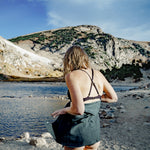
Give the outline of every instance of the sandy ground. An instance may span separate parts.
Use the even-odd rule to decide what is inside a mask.
[[[101,116],[101,142],[99,147],[98,150],[150,150],[150,82],[148,79],[146,80],[143,79],[141,82],[135,83],[131,83],[131,79],[128,79],[124,82],[119,81],[115,81],[111,84],[120,85],[131,85],[140,86],[140,88],[128,91],[117,92],[118,96],[118,102],[109,104],[103,103],[102,105],[101,112],[105,110],[104,115]],[[56,144],[54,140],[51,139],[47,140],[48,145],[38,146],[33,146],[24,140],[11,140],[7,141],[7,140],[0,139],[0,150],[51,150],[61,150],[62,148],[60,145]],[[105,116],[105,113],[109,111],[112,114],[108,117]]]
[[[115,111],[115,119],[105,119],[101,121],[106,127],[101,128],[101,136],[102,140],[100,146],[100,150],[150,150],[150,89],[138,89],[140,90],[135,90],[124,92],[118,92],[119,101],[116,105],[117,108],[121,107]],[[110,107],[113,107],[113,104],[109,104]]]

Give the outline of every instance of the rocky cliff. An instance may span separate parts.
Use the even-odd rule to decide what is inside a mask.
[[[18,79],[18,77],[22,77],[23,80],[27,80],[29,78],[39,78],[52,77],[58,77],[62,76],[62,72],[55,70],[54,71],[52,65],[55,63],[54,60],[41,56],[33,52],[30,52],[22,48],[17,46],[11,42],[1,37],[0,38],[0,78],[12,79]]]
[[[67,49],[72,45],[78,45],[85,49],[85,50],[90,57],[92,66],[97,69],[102,69],[104,70],[108,68],[110,69],[115,66],[116,68],[120,68],[124,64],[128,64],[137,63],[141,65],[148,62],[150,57],[150,42],[140,42],[122,39],[103,32],[100,28],[96,26],[86,25],[80,25],[82,26],[67,27],[58,29],[39,32],[15,38],[9,40],[15,44],[15,45],[1,38],[0,41],[1,48],[0,49],[0,61],[4,63],[0,67],[0,72],[8,74],[13,74],[23,76],[37,77],[38,76],[51,77],[54,70],[57,74],[57,76],[62,76],[62,59]]]

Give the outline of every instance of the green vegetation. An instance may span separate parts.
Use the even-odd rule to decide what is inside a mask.
[[[89,33],[88,35],[87,33],[87,38],[92,39],[90,40],[95,40],[96,39],[96,35],[93,33]]]
[[[101,34],[101,35],[98,39],[97,37],[96,43],[99,45],[103,45],[106,52],[106,46],[108,42],[108,41],[112,40],[112,36],[108,34],[103,34],[105,33]]]
[[[134,43],[132,44],[136,49],[140,49],[142,47],[138,44]]]
[[[73,39],[78,37],[81,36],[81,35],[77,33],[77,31],[73,28],[69,29],[63,29],[57,30],[52,32],[53,36],[51,38],[51,42],[49,44],[50,48],[58,48],[59,45],[66,44],[70,44]]]
[[[88,46],[84,48],[84,49],[88,55],[90,57],[94,59],[95,59],[95,55],[97,55],[93,52],[90,51],[93,49],[91,46]]]
[[[0,74],[0,80],[8,79],[7,78],[7,76],[3,74]]]
[[[72,29],[62,29],[51,32],[52,34],[52,35],[48,37],[49,36],[44,35],[42,32],[29,35],[24,36],[20,36],[16,38],[10,39],[8,39],[12,42],[17,42],[26,40],[30,40],[34,42],[35,43],[37,43],[43,45],[50,46],[48,47],[57,49],[60,45],[65,44],[70,44],[71,42],[74,38],[77,38],[82,35],[81,34],[77,32],[74,28],[70,28]],[[43,43],[46,41],[44,40],[48,40],[51,42],[47,43]]]
[[[137,49],[138,49],[140,53],[144,56],[146,56],[150,57],[150,52],[143,48],[138,44],[136,43],[131,44]]]
[[[41,35],[38,36],[37,39],[33,40],[35,43],[39,43],[40,44],[46,40],[48,38],[46,36],[41,34]]]
[[[142,74],[140,70],[140,66],[138,65],[133,65],[135,64],[129,65],[131,64],[123,64],[121,68],[116,68],[115,66],[112,70],[106,69],[105,71],[101,70],[101,71],[109,81],[111,81],[115,79],[123,80],[124,82],[125,78],[130,77],[134,77],[132,78],[136,80],[137,81],[138,79],[139,81],[142,76]]]
[[[109,40],[108,38],[104,37],[99,37],[97,41],[98,43],[102,45],[106,45]]]
[[[27,40],[36,38],[40,37],[40,34],[42,33],[37,33],[33,34],[24,36],[20,36],[16,38],[10,39],[8,39],[12,42],[15,42]]]
[[[71,29],[65,29],[57,30],[52,32],[53,34],[54,39],[58,39],[56,40],[59,41],[61,43],[67,43],[67,44],[71,42],[73,39],[74,37],[75,39],[77,35],[77,31],[73,28]]]
[[[91,52],[92,48],[91,46],[87,46],[87,45],[87,41],[89,39],[95,39],[95,35],[92,33],[87,34],[86,32],[82,33],[83,32],[79,33],[75,28],[70,28],[68,29],[62,29],[53,31],[50,36],[47,36],[42,33],[42,32],[29,35],[24,36],[20,36],[16,38],[10,39],[11,42],[17,42],[26,40],[30,40],[34,42],[35,43],[47,46],[48,47],[51,49],[55,49],[57,50],[61,45],[61,47],[65,45],[66,44],[71,44],[71,43],[74,39],[78,39],[77,40],[74,44],[79,45],[81,45],[79,46],[86,45],[82,47],[85,47],[85,50],[87,53],[91,58],[95,58],[95,53]],[[47,40],[50,42],[46,42],[45,44],[45,40]]]
[[[150,69],[150,61],[147,62],[142,64],[142,68],[146,70]]]

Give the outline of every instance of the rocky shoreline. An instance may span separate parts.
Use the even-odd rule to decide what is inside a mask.
[[[150,84],[149,80],[144,80],[137,83],[131,83],[127,81],[122,85],[135,85],[139,87],[128,91],[121,91],[117,93],[119,99],[117,103],[103,103],[100,110],[101,126],[101,142],[98,150],[150,150],[150,142],[149,144],[150,137],[149,130],[150,132]],[[55,142],[53,138],[50,133],[44,133],[39,137],[30,137],[30,133],[26,132],[17,139],[9,139],[2,137],[0,139],[0,149],[3,150],[10,150],[8,149],[14,150],[18,149],[25,150],[23,149],[36,150],[63,150],[62,146]],[[121,82],[114,82],[113,84],[117,85],[121,85]],[[61,100],[63,96],[57,98]]]
[[[0,81],[5,82],[42,82],[40,81],[45,82],[63,82],[64,80],[64,78],[62,76],[58,77],[37,77],[35,78],[31,77],[33,78],[26,77],[22,77],[10,75],[0,74]]]

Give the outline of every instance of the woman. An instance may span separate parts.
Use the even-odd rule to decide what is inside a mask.
[[[98,148],[100,140],[100,120],[99,116],[100,102],[106,102],[108,103],[117,101],[117,95],[112,87],[105,78],[100,72],[91,68],[89,63],[89,59],[85,51],[78,46],[71,46],[67,51],[64,58],[64,72],[66,84],[68,88],[71,102],[67,104],[65,108],[58,110],[52,113],[52,116],[55,117],[59,116],[57,120],[53,123],[53,127],[56,137],[56,141],[64,146],[64,150],[86,150],[91,149],[95,150]]]

